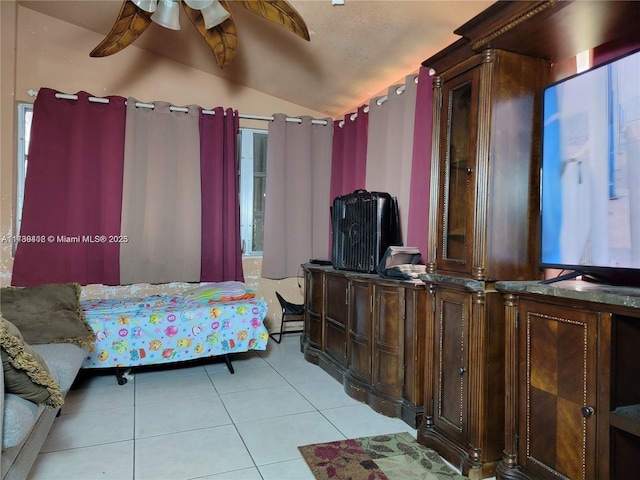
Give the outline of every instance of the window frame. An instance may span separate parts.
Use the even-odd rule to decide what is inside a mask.
[[[16,177],[16,207],[14,225],[15,237],[19,236],[20,232],[24,199],[24,193],[26,174],[28,159],[28,149],[30,138],[30,132],[33,115],[33,103],[19,103],[17,107],[18,109],[18,131]],[[12,249],[13,254],[15,254],[16,242],[14,242]]]
[[[255,220],[254,207],[254,199],[255,189],[254,180],[256,176],[266,178],[266,157],[265,160],[265,172],[258,174],[254,171],[254,136],[261,135],[268,137],[268,131],[264,129],[249,128],[241,127],[238,137],[238,152],[239,160],[238,164],[239,186],[240,220],[240,229],[242,245],[242,254],[246,257],[257,257],[262,256],[263,250],[254,250],[253,240],[254,218]]]

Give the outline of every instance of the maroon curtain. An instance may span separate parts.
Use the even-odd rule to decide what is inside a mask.
[[[229,280],[244,281],[243,275],[240,230],[240,216],[237,156],[237,136],[239,129],[239,117],[235,110],[216,107],[213,114],[200,114],[202,221],[202,242],[201,281],[225,281]]]
[[[366,163],[368,132],[368,115],[365,110],[367,106],[363,105],[358,108],[356,117],[352,119],[353,114],[346,114],[343,121],[334,121],[334,128],[332,152],[331,180],[330,187],[330,203],[338,196],[349,194],[356,190],[365,188],[366,174]],[[329,234],[329,259],[332,254],[332,237],[333,233],[330,218],[329,220],[330,225]]]
[[[359,189],[365,189],[368,124],[368,115],[365,111],[366,105],[362,105],[357,111],[357,116],[352,120],[352,114],[345,115],[342,128],[339,121],[334,121],[333,151],[332,157],[330,196],[331,201],[338,196],[347,194]]]
[[[413,161],[412,166],[407,234],[405,244],[418,247],[423,255],[423,261],[426,257],[428,243],[429,221],[429,206],[430,176],[432,141],[432,114],[433,96],[432,79],[429,73],[429,68],[421,67],[419,73],[416,100],[413,146]]]
[[[619,57],[632,52],[640,48],[640,40],[635,34],[631,37],[624,37],[604,44],[593,49],[593,67],[595,67]]]
[[[113,285],[119,283],[119,244],[126,107],[124,98],[112,96],[107,104],[89,102],[87,92],[78,92],[78,100],[55,99],[55,90],[41,88],[35,102],[27,169],[20,235],[25,241],[18,243],[13,266],[12,285],[23,286],[60,282],[97,283]]]

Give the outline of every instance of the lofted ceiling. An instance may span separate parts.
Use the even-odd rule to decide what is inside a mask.
[[[464,1],[460,0],[345,0],[343,5],[332,5],[332,0],[288,0],[306,22],[312,38],[309,43],[281,27],[251,13],[230,0],[230,7],[238,31],[238,52],[232,63],[222,70],[217,66],[212,52],[182,11],[180,31],[168,30],[153,23],[133,45],[208,73],[336,118],[355,109],[373,97],[386,93],[387,88],[397,83],[403,83],[405,76],[417,71],[421,62],[459,38],[453,31],[495,2],[479,0]],[[104,35],[109,32],[120,10],[122,0],[17,0],[22,6]],[[96,45],[86,45],[87,56]]]

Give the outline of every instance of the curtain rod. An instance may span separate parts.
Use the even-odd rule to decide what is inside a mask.
[[[266,121],[273,121],[275,117],[250,114],[246,114],[238,113],[239,118]],[[56,98],[64,99],[77,100],[78,96],[74,94],[55,93]],[[91,96],[87,98],[90,102],[101,103],[109,103],[109,99],[101,97],[95,97]],[[188,112],[188,108],[170,105],[169,111]],[[154,104],[150,103],[136,102],[136,107],[141,108],[154,108]],[[388,95],[375,99],[376,103],[379,107],[388,100]],[[323,120],[312,119],[311,122],[313,124],[326,126],[329,121]],[[302,119],[294,117],[286,117],[285,121],[295,123],[302,123]],[[395,88],[395,93],[400,96],[405,90],[405,85],[401,85]],[[38,90],[28,90],[28,95],[33,97],[37,96]],[[202,113],[213,115],[216,113],[212,110],[204,110],[203,108]],[[355,120],[358,114],[356,112],[349,117],[351,121]],[[413,81],[417,84],[419,79],[419,75],[414,75]],[[341,129],[344,125],[345,121],[341,120],[338,125]],[[364,110],[365,114],[369,112],[369,106],[367,105]]]
[[[270,121],[274,120],[274,116],[266,116],[251,114],[246,114],[238,113],[239,118],[255,120]],[[77,100],[78,96],[74,94],[55,93],[55,97],[59,99]],[[108,104],[110,100],[107,98],[91,96],[87,98],[90,102]],[[136,102],[135,106],[139,108],[149,108],[153,109],[156,106],[152,103]],[[170,105],[170,111],[182,112],[187,113],[189,108],[185,107],[181,107]],[[326,126],[329,122],[326,120],[311,119],[311,124],[320,125]],[[286,122],[298,123],[302,123],[303,119],[294,117],[285,117]],[[38,90],[28,90],[28,95],[33,97],[37,96]],[[202,109],[202,114],[214,115],[215,111]]]
[[[388,100],[388,94],[383,96],[379,97],[375,100],[376,105],[380,106]],[[404,85],[400,85],[396,87],[395,92],[397,95],[401,95],[406,90],[406,84]],[[356,112],[349,116],[349,120],[354,121],[358,117],[358,113]],[[364,113],[368,113],[370,109],[369,104],[363,108]],[[337,125],[341,128],[345,125],[345,120],[341,120]],[[415,74],[413,81],[417,84],[419,80],[419,76]]]

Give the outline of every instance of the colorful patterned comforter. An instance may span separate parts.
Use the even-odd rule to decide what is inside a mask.
[[[88,322],[95,332],[97,338],[83,364],[83,368],[129,367],[181,361],[252,350],[265,350],[268,340],[268,332],[264,324],[267,308],[266,301],[256,298],[233,301],[213,301],[206,299],[188,300],[178,295],[155,295],[142,298],[82,300],[81,305]]]

